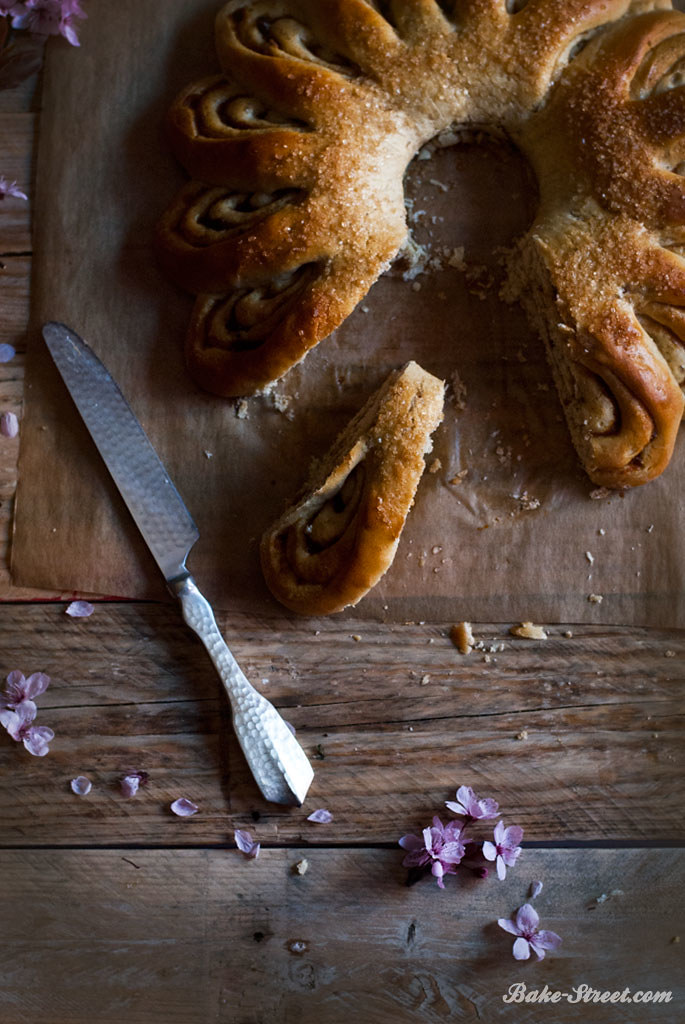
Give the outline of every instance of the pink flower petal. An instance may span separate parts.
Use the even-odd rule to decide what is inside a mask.
[[[237,848],[248,858],[255,859],[259,856],[260,848],[260,843],[253,841],[251,834],[247,831],[238,829],[234,831],[234,838]]]
[[[558,934],[548,930],[541,930],[535,935],[531,941],[537,947],[545,949],[556,949],[561,944],[562,940]]]
[[[506,877],[506,867],[504,859],[501,855],[498,855],[496,859],[496,869],[497,875],[500,881],[504,880]]]
[[[9,438],[15,438],[19,431],[19,425],[17,417],[13,412],[3,412],[0,416],[0,434]]]
[[[0,346],[0,363],[5,363],[11,361],[16,355],[16,351],[12,345],[3,342]]]
[[[194,815],[199,810],[198,806],[191,801],[184,798],[179,798],[170,805],[170,808],[175,815],[182,817],[188,817]]]
[[[31,674],[25,681],[24,692],[26,698],[33,700],[44,693],[47,689],[50,683],[50,677],[44,673],[39,672]]]
[[[530,958],[530,946],[527,940],[522,937],[518,937],[513,946],[513,955],[516,960],[525,960]]]
[[[531,934],[535,932],[539,924],[539,916],[535,909],[530,904],[526,903],[517,910],[515,920],[520,933]]]
[[[21,721],[19,716],[16,711],[9,709],[2,709],[0,712],[0,723],[6,730],[12,739],[19,741],[20,739],[19,731],[21,727]]]
[[[496,844],[501,845],[504,839],[505,832],[504,827],[503,821],[499,821],[494,829],[494,839]]]
[[[24,745],[28,752],[36,756],[45,756],[49,751],[48,745],[54,738],[54,734],[53,730],[47,727],[31,727],[22,737]]]
[[[517,927],[513,921],[509,919],[500,918],[497,923],[501,928],[509,933],[517,936],[519,935],[519,931]]]
[[[504,844],[511,848],[518,847],[522,841],[523,835],[523,829],[518,826],[509,826],[504,831]]]
[[[92,783],[88,777],[81,775],[71,780],[70,786],[72,790],[76,795],[83,796],[88,794],[92,788]]]
[[[465,807],[461,804],[457,802],[451,801],[445,802],[445,806],[455,814],[464,815],[468,813]]]
[[[123,795],[128,798],[134,797],[141,785],[145,785],[148,780],[148,774],[142,770],[129,773],[120,780],[120,785]]]
[[[497,856],[497,848],[492,842],[488,841],[483,841],[482,852],[486,860],[490,861],[494,861]]]
[[[400,838],[398,842],[402,848],[409,851],[424,850],[425,848],[424,844],[418,836],[412,834],[408,834]]]
[[[77,600],[70,603],[65,610],[65,613],[70,616],[75,618],[88,617],[94,612],[94,607],[90,602],[83,600]]]
[[[331,812],[323,808],[319,808],[311,813],[307,818],[307,820],[315,823],[323,823],[321,824],[329,823],[333,820],[333,816]]]

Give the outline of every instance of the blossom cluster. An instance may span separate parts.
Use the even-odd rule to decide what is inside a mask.
[[[49,744],[54,738],[54,731],[48,727],[32,725],[37,715],[36,698],[43,694],[49,685],[50,679],[45,673],[35,672],[26,679],[22,672],[14,670],[6,678],[6,686],[4,692],[0,694],[0,723],[14,740],[23,743],[28,752],[36,756],[45,756],[49,750]]]
[[[484,879],[488,874],[487,862],[494,863],[499,881],[506,879],[507,869],[513,866],[521,855],[522,828],[515,825],[506,827],[501,819],[495,825],[491,839],[476,840],[465,835],[466,831],[474,822],[489,820],[500,817],[499,806],[495,800],[478,798],[471,787],[461,785],[456,794],[456,800],[446,802],[446,807],[463,820],[444,823],[435,815],[432,825],[424,828],[421,835],[408,834],[400,838],[399,844],[407,853],[402,863],[412,872],[425,873],[430,871],[440,888],[445,889],[444,877],[466,867]],[[554,932],[539,929],[539,916],[530,903],[526,903],[515,912],[511,919],[499,918],[498,923],[503,930],[516,936],[512,951],[515,959],[526,960],[534,953],[539,961],[545,957],[545,951],[558,948],[562,939]],[[536,898],[542,888],[542,882],[536,881],[531,888],[530,899]]]
[[[87,17],[81,6],[80,0],[0,0],[0,16],[10,18],[12,29],[26,29],[32,34],[37,36],[62,35],[72,46],[80,46],[77,33],[76,19],[83,19]]]
[[[520,855],[523,830],[518,826],[505,827],[501,819],[495,827],[492,840],[480,841],[465,837],[466,830],[475,821],[492,819],[499,816],[499,805],[494,799],[479,799],[471,787],[461,785],[456,794],[456,801],[446,801],[446,807],[454,813],[464,818],[462,822],[451,821],[444,825],[436,815],[433,819],[432,825],[424,829],[421,836],[409,834],[399,839],[399,845],[408,852],[402,864],[411,868],[430,870],[440,888],[444,888],[444,875],[455,874],[460,865],[467,867],[484,877],[489,873],[482,861],[494,862],[498,879],[503,880],[506,876],[507,868],[513,866]]]

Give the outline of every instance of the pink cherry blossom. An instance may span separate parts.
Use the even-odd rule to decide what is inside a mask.
[[[79,45],[75,23],[75,19],[82,19],[87,17],[80,5],[80,0],[21,0],[6,11],[12,18],[12,28],[17,29],[26,29],[36,36],[62,35],[73,46]]]
[[[49,748],[48,744],[54,739],[54,732],[46,727],[36,727],[32,725],[37,713],[36,704],[30,700],[23,700],[17,705],[15,711],[7,708],[0,710],[0,723],[14,740],[23,743],[28,752],[36,756],[45,756],[48,752]]]
[[[431,872],[435,878],[439,887],[444,888],[443,878],[445,874],[454,874],[465,853],[465,844],[462,838],[463,824],[459,822],[450,822],[443,826],[441,820],[436,816],[431,827],[424,828],[421,837],[411,834],[403,836],[399,841],[399,846],[408,851],[402,865],[409,867],[423,867],[431,864]]]
[[[18,188],[16,180],[11,182],[6,178],[0,174],[0,200],[4,199],[7,196],[28,200],[28,196],[23,191]]]
[[[446,807],[454,813],[474,819],[487,819],[496,817],[498,812],[498,803],[493,799],[489,798],[481,799],[476,796],[472,788],[467,786],[461,786],[456,793],[456,802],[446,802]]]
[[[540,961],[545,958],[545,950],[552,950],[558,948],[562,941],[559,935],[551,931],[538,930],[539,916],[535,910],[530,904],[526,903],[517,910],[514,919],[498,919],[499,926],[504,930],[517,937],[513,947],[513,957],[518,960],[524,960],[529,958],[532,950]]]
[[[329,823],[334,819],[332,814],[328,809],[320,808],[312,812],[307,818],[307,820],[316,823],[320,823],[322,824]]]
[[[22,672],[15,670],[10,672],[6,678],[6,686],[4,691],[0,696],[0,706],[16,709],[19,704],[26,701],[33,701],[45,692],[50,683],[50,677],[44,673],[38,672],[31,674],[27,680]]]
[[[251,834],[247,831],[238,829],[234,831],[234,838],[237,848],[243,853],[246,858],[255,859],[259,856],[260,848],[260,843],[257,841],[253,841]]]
[[[194,815],[199,810],[198,806],[191,801],[185,798],[179,798],[170,805],[170,808],[175,815],[182,817],[188,817]]]
[[[502,820],[494,828],[494,842],[485,841],[482,848],[483,856],[489,861],[496,861],[496,867],[498,878],[502,881],[506,876],[506,868],[514,865],[521,852],[520,843],[524,832],[518,825],[505,828]]]

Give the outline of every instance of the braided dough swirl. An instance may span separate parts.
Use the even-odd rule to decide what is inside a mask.
[[[223,73],[192,84],[177,98],[168,118],[172,148],[193,179],[179,194],[158,225],[159,258],[176,283],[197,295],[185,350],[190,371],[201,386],[223,396],[253,394],[278,378],[343,321],[407,240],[403,176],[409,161],[426,142],[450,126],[490,127],[511,136],[539,177],[540,201],[535,221],[511,254],[507,292],[521,300],[545,343],[574,443],[592,480],[613,487],[641,484],[660,473],[670,459],[683,410],[685,368],[685,158],[685,15],[672,11],[666,0],[230,0],[216,17],[216,44]]]

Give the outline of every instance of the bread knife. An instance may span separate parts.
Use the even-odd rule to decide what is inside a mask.
[[[218,629],[210,604],[202,595],[185,564],[191,549],[199,537],[199,530],[151,444],[114,380],[92,350],[74,331],[59,322],[46,323],[42,334],[59,372],[99,452],[166,581],[168,588],[179,599],[183,618],[203,643],[223,684],[231,706],[234,729],[250,769],[265,799],[273,803],[302,806],[314,772],[298,741],[272,704],[256,691],[241,670]]]

